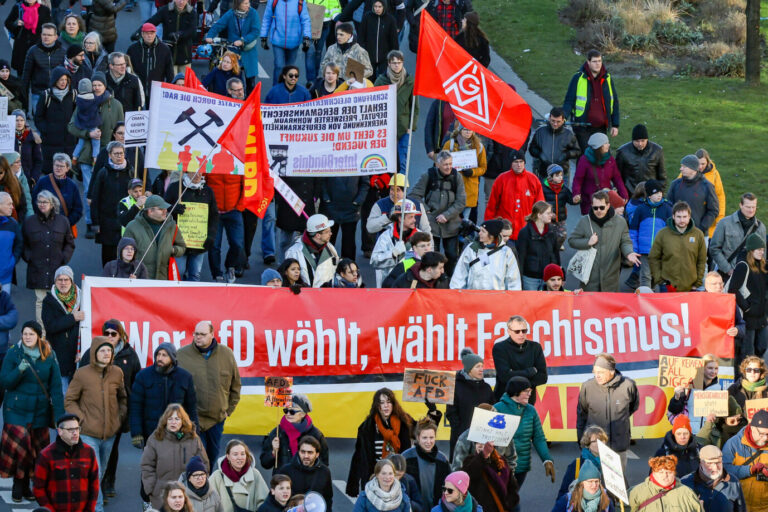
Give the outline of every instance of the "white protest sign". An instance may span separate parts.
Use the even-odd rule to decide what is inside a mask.
[[[472,169],[478,166],[476,150],[471,149],[454,152],[450,152],[453,159],[453,167],[458,170]]]
[[[301,216],[304,210],[305,204],[291,188],[278,176],[272,173],[271,173],[274,183],[274,187],[296,214],[297,216]]]
[[[604,482],[607,489],[625,503],[629,502],[620,456],[601,441],[598,440],[598,448]]]
[[[149,111],[132,111],[125,113],[125,147],[130,147],[145,146],[149,129]]]
[[[501,446],[505,447],[509,445],[520,423],[520,416],[509,415],[477,408],[475,408],[473,414],[468,436],[469,441],[480,443],[492,442],[496,446]]]
[[[6,96],[0,96],[0,116],[10,114],[10,112],[8,112],[8,97]]]
[[[6,153],[15,151],[15,116],[0,115],[0,152]]]

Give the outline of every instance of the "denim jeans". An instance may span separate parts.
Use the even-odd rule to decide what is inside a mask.
[[[299,47],[288,49],[273,45],[274,72],[273,75],[273,84],[277,84],[282,70],[284,66],[294,64],[299,51]]]
[[[62,392],[65,397],[70,383],[71,381],[71,377],[67,377],[63,376],[61,377],[62,387]]]
[[[28,117],[34,119],[34,115],[36,110],[36,106],[40,98],[41,94],[30,92],[29,103],[29,113]]]
[[[155,4],[154,0],[138,0],[139,8],[142,20],[145,21],[157,12],[157,8]],[[157,29],[157,37],[162,41],[162,24],[158,24]]]
[[[103,468],[106,468],[114,442],[114,436],[104,440],[84,435],[80,435],[83,443],[91,447],[95,452],[99,470],[99,480],[103,472]],[[103,512],[104,508],[103,503],[103,496],[101,486],[99,484],[99,492],[95,512]]]
[[[11,293],[11,291],[12,283],[8,282],[10,283],[5,283],[1,285],[1,288],[3,292],[5,292],[10,295]]]
[[[262,257],[275,256],[275,226],[276,222],[275,207],[274,199],[268,207],[262,220],[262,235],[261,239],[262,249]]]
[[[200,282],[201,271],[205,255],[205,252],[201,252],[193,254],[187,253],[184,274],[182,279],[186,281]]]
[[[320,64],[326,39],[330,30],[330,21],[324,22],[322,32],[320,38],[312,44],[311,44],[309,49],[305,54],[306,81],[311,82],[320,75],[322,75],[324,70],[319,69]]]
[[[397,151],[399,163],[398,170],[399,173],[404,174],[406,173],[407,153],[409,141],[409,134],[405,133],[398,139],[397,146]]]
[[[223,432],[224,421],[221,421],[205,431],[201,432],[201,440],[205,448],[209,462],[211,471],[213,471],[219,454]]]
[[[85,214],[86,221],[87,225],[91,225],[90,205],[89,205],[86,197],[90,182],[92,178],[93,169],[93,165],[80,164],[80,168],[82,176],[83,188],[83,203]]]
[[[543,283],[543,279],[529,277],[522,275],[522,290],[528,290],[537,291]]]
[[[244,230],[242,213],[237,210],[231,210],[220,215],[218,228],[213,248],[209,251],[209,264],[212,277],[215,279],[223,274],[221,267],[221,249],[224,232],[226,230],[229,247],[225,260],[225,264],[226,268],[233,267],[238,271],[242,270],[245,261],[244,252]]]

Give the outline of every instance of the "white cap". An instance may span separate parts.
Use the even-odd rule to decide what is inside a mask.
[[[307,221],[307,225],[306,229],[308,233],[315,233],[320,232],[328,228],[331,228],[334,224],[334,222],[328,219],[325,215],[319,214],[315,214],[310,217]]]

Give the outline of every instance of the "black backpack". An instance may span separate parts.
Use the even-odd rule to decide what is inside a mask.
[[[425,193],[424,201],[428,203],[428,199],[431,193],[439,190],[439,186],[440,180],[438,176],[438,171],[435,167],[431,167],[428,171],[428,180]],[[458,172],[452,169],[451,174],[451,189],[455,195],[457,193],[458,185]]]

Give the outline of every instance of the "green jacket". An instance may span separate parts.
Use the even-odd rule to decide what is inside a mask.
[[[546,438],[537,412],[533,406],[529,404],[523,405],[516,402],[505,392],[500,401],[493,406],[498,413],[520,416],[520,423],[514,435],[513,439],[518,458],[515,473],[525,473],[529,471],[531,466],[531,445],[535,449],[542,461],[553,460],[548,450]]]
[[[681,484],[679,479],[676,479],[675,487],[661,498],[657,499],[643,508],[641,512],[662,512],[666,511],[687,512],[704,512],[702,506],[695,492],[690,488]],[[632,512],[638,511],[640,505],[661,492],[662,488],[656,485],[650,481],[650,477],[647,477],[644,481],[632,488],[629,492],[629,502]]]
[[[197,400],[198,417],[201,430],[205,431],[232,415],[240,399],[241,382],[236,362],[232,350],[228,347],[217,342],[207,359],[193,344],[182,347],[178,352],[178,365],[192,374]]]
[[[414,78],[410,75],[406,75],[405,81],[403,85],[397,89],[396,97],[397,111],[397,139],[401,137],[407,132],[411,111],[411,103],[413,99]],[[373,86],[384,86],[392,83],[388,75],[385,73],[378,76]],[[414,104],[415,108],[412,125],[412,132],[416,132],[419,115],[419,103],[417,97]]]
[[[626,256],[633,252],[633,245],[629,235],[628,225],[622,216],[615,215],[612,208],[608,214],[613,216],[601,227],[591,218],[591,214],[582,216],[568,239],[569,246],[577,250],[584,250],[589,248],[588,242],[593,231],[598,234],[598,242],[595,246],[597,251],[588,282],[581,287],[586,291],[618,292],[619,288],[622,257]]]
[[[137,261],[141,259],[146,250],[147,253],[142,262],[147,267],[147,274],[150,279],[168,280],[168,265],[171,257],[178,257],[184,254],[186,247],[181,231],[177,231],[175,241],[173,239],[176,228],[176,224],[172,219],[168,219],[154,243],[150,244],[154,238],[154,233],[146,217],[146,211],[142,211],[138,216],[127,225],[123,236],[133,238],[137,246],[136,257]]]
[[[3,404],[3,420],[5,424],[25,426],[31,424],[33,428],[50,427],[52,417],[57,418],[63,414],[64,410],[60,370],[55,354],[52,350],[46,360],[38,359],[33,363],[24,353],[20,342],[10,348],[6,354],[0,372],[0,385],[5,391],[5,396]],[[53,414],[51,414],[49,403],[35,376],[34,369],[37,373],[51,399],[53,406]],[[18,370],[19,364],[24,357],[30,363],[30,367],[22,372]]]
[[[118,122],[124,121],[124,111],[121,103],[112,96],[99,107],[99,112],[102,122],[98,128],[102,131],[100,141],[101,147],[105,147],[110,139],[115,127]],[[69,133],[76,137],[84,139],[85,142],[77,162],[87,165],[93,165],[94,162],[92,157],[91,140],[88,134],[89,130],[77,128],[74,123],[77,115],[77,108],[76,108],[68,125],[68,129]]]
[[[649,264],[652,276],[652,287],[663,281],[667,281],[679,291],[686,292],[701,286],[706,269],[707,255],[707,248],[703,232],[694,226],[694,221],[690,220],[684,232],[680,232],[674,224],[674,220],[671,216],[667,221],[667,226],[659,231],[655,238],[648,257]]]

